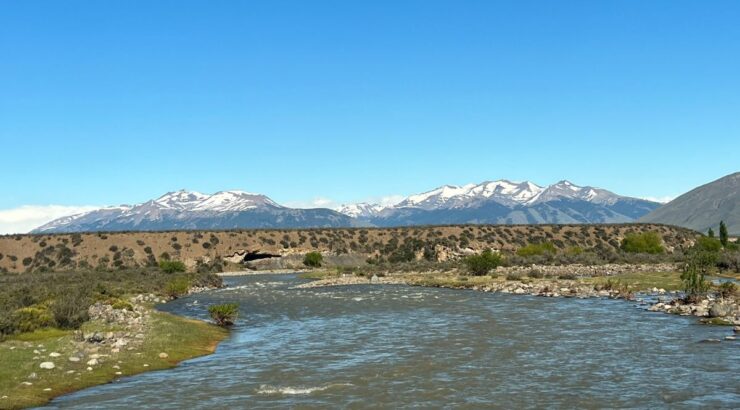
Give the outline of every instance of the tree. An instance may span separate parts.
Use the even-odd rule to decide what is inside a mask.
[[[472,275],[478,276],[482,276],[501,265],[502,261],[502,257],[498,254],[494,253],[490,250],[484,250],[481,254],[468,256],[465,260],[465,265]]]
[[[712,228],[709,228],[708,233],[708,237],[710,238],[714,238],[715,236],[715,234]]]
[[[728,241],[728,231],[724,221],[720,221],[719,234],[719,238],[721,243],[723,247],[727,247]]]
[[[318,252],[314,251],[306,254],[303,261],[304,265],[308,266],[309,267],[320,267],[322,264],[323,260],[323,256]]]
[[[683,283],[687,301],[694,302],[698,301],[706,292],[709,288],[709,284],[705,279],[705,277],[711,267],[716,264],[717,258],[717,253],[701,250],[696,250],[691,252],[686,261],[681,275],[681,279]]]

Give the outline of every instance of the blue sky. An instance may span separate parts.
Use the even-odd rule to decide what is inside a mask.
[[[547,184],[565,179],[639,197],[670,197],[740,169],[740,2],[734,1],[514,1],[311,1],[230,2],[146,1],[0,1],[0,139],[2,143],[0,211],[31,205],[81,206],[140,202],[181,187],[209,193],[230,188],[265,193],[280,203],[309,204],[321,198],[338,203],[420,192],[446,183],[457,184],[503,178]]]

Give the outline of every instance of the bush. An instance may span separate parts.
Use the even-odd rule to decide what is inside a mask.
[[[556,253],[556,248],[552,243],[548,242],[542,242],[544,243],[529,244],[517,250],[516,254],[523,257],[534,256],[539,255],[552,254]]]
[[[12,320],[18,331],[23,332],[30,332],[42,328],[53,326],[55,323],[53,316],[45,306],[31,306],[19,309],[14,312]]]
[[[528,276],[531,278],[540,279],[544,277],[544,273],[541,271],[537,269],[530,269],[528,272],[527,276]]]
[[[506,276],[506,280],[513,281],[519,281],[522,279],[522,275],[518,273],[510,273]]]
[[[212,319],[220,326],[228,326],[233,325],[238,315],[238,304],[232,303],[227,304],[222,304],[209,306],[208,311]]]
[[[89,319],[88,311],[91,301],[84,291],[78,292],[65,292],[60,294],[52,304],[52,311],[57,327],[64,329],[76,329],[83,323]]]
[[[165,293],[169,296],[173,298],[177,298],[181,296],[186,294],[190,288],[190,282],[187,278],[181,277],[170,281],[165,287]]]
[[[659,254],[664,252],[664,250],[661,237],[655,232],[645,232],[641,233],[633,233],[627,234],[621,243],[621,249],[628,253],[638,253]]]
[[[703,237],[699,237],[696,243],[692,249],[696,251],[711,252],[718,252],[723,248],[722,243],[718,239],[710,237],[706,237],[702,236]]]
[[[737,287],[734,283],[727,281],[729,282],[723,282],[723,283],[719,285],[719,293],[722,298],[729,298],[733,297],[736,293],[737,291]]]
[[[503,263],[502,256],[489,250],[484,250],[480,255],[472,255],[465,258],[464,262],[468,270],[472,275],[481,276],[488,274],[492,270],[494,270]]]
[[[166,273],[184,272],[186,271],[186,267],[184,263],[180,261],[162,260],[159,264],[160,270]]]
[[[306,254],[304,258],[303,263],[305,266],[312,267],[320,267],[322,264],[323,260],[323,256],[318,252],[314,251]]]

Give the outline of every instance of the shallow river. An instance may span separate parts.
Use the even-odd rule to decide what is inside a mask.
[[[697,319],[644,311],[627,301],[548,298],[417,287],[370,285],[300,290],[291,288],[304,281],[292,275],[263,275],[225,278],[229,288],[183,298],[160,307],[164,311],[205,319],[207,304],[237,301],[241,307],[241,316],[230,337],[219,346],[215,354],[182,363],[174,369],[142,374],[58,398],[49,407],[123,409],[152,408],[232,408],[409,407],[413,408],[624,407],[740,407],[740,342],[703,343],[708,338],[722,339],[731,333],[731,328],[699,325]]]

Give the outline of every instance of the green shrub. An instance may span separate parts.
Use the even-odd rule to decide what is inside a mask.
[[[322,264],[323,260],[323,256],[318,252],[314,251],[306,254],[304,258],[303,263],[305,266],[312,267],[320,267]]]
[[[703,236],[698,238],[696,243],[692,249],[696,251],[711,252],[718,252],[723,248],[722,243],[718,239],[710,237],[705,237]]]
[[[541,271],[537,269],[530,269],[527,274],[530,278],[540,279],[544,277],[544,273]]]
[[[525,246],[518,249],[516,254],[523,257],[534,256],[556,253],[556,248],[552,243],[548,242],[539,243],[529,244]]]
[[[168,282],[165,287],[165,293],[169,296],[173,298],[177,298],[188,293],[191,283],[187,278],[183,277],[179,277]]]
[[[664,252],[664,250],[661,237],[655,232],[644,232],[642,233],[630,233],[625,236],[621,243],[621,248],[624,252],[631,253],[636,253],[659,254]]]
[[[180,261],[168,260],[163,260],[159,262],[159,266],[160,270],[166,273],[184,272],[186,271],[186,267],[184,263]]]
[[[490,250],[486,250],[478,255],[471,255],[465,258],[464,262],[468,270],[472,275],[481,276],[488,274],[490,271],[495,269],[502,264],[503,260],[500,254],[494,253]]]
[[[113,309],[120,310],[124,310],[133,311],[134,309],[133,305],[127,301],[120,299],[115,299],[111,305]]]
[[[208,306],[208,311],[212,319],[220,326],[228,326],[233,325],[238,315],[238,304],[232,303],[227,304],[223,304]]]
[[[518,273],[510,273],[506,275],[506,280],[513,281],[519,281],[522,279],[522,275]]]
[[[30,332],[42,328],[53,326],[55,323],[53,316],[46,306],[35,305],[18,309],[14,312],[12,320],[16,329],[21,332]]]

